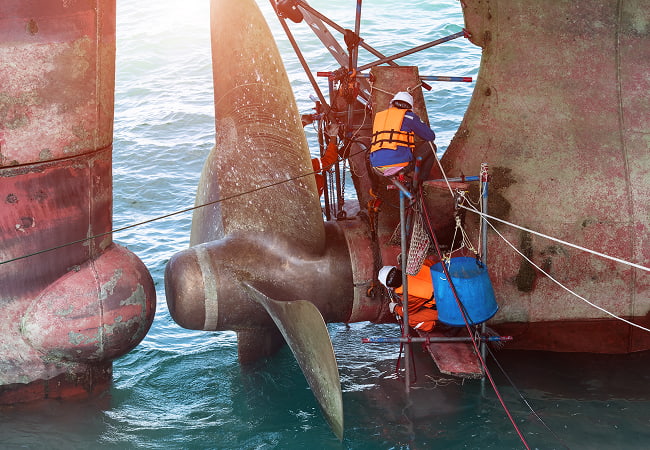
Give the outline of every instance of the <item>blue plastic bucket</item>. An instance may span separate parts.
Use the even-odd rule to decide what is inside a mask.
[[[478,265],[476,258],[464,257],[452,258],[447,268],[460,300],[464,307],[470,325],[479,324],[488,320],[497,312],[498,308],[495,299],[494,291],[485,265]],[[438,313],[438,318],[441,322],[453,326],[464,326],[465,322],[440,262],[431,267],[432,280]]]

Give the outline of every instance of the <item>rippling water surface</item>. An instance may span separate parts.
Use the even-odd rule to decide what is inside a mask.
[[[398,347],[361,345],[361,337],[398,334],[396,325],[329,324],[340,368],[345,414],[345,437],[340,443],[329,429],[289,349],[270,359],[244,369],[238,365],[236,339],[233,332],[198,332],[181,329],[171,319],[165,303],[163,273],[168,258],[189,245],[191,213],[184,213],[121,232],[114,239],[136,253],[150,269],[157,287],[158,307],[152,330],[138,347],[114,363],[114,384],[109,394],[93,401],[73,402],[50,401],[0,410],[0,448],[144,448],[161,449],[226,448],[475,449],[525,448],[488,383],[456,381],[433,373],[431,361],[417,350],[418,382],[410,397],[405,396],[402,382],[394,376]],[[118,228],[192,207],[201,167],[214,142],[214,117],[207,0],[146,0],[134,1],[117,0],[117,59],[114,143],[114,228]],[[491,367],[506,405],[531,448],[632,449],[650,448],[650,355],[646,353],[621,357],[604,357],[502,351],[496,355],[511,380],[506,379],[493,361]],[[383,0],[363,1],[361,31],[366,41],[387,55],[460,31],[464,25],[458,0],[396,2]],[[460,123],[472,93],[473,84],[432,82],[433,90],[425,94],[431,123],[438,135],[438,148],[445,150]],[[481,51],[464,39],[458,39],[401,60],[402,64],[418,65],[423,75],[477,76]],[[259,1],[279,44],[302,113],[311,110],[311,88],[267,2]],[[313,71],[338,68],[312,39],[306,27],[293,26]],[[310,3],[346,28],[354,28],[355,1],[314,1]],[[362,52],[361,63],[375,59]],[[531,405],[542,422],[527,407]]]

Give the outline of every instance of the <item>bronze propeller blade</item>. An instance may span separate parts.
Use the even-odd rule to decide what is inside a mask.
[[[341,440],[343,436],[343,414],[342,395],[338,367],[328,331],[319,310],[310,302],[305,300],[291,301],[283,301],[273,300],[247,283],[244,283],[249,295],[266,309],[281,332],[292,351],[324,413],[326,419],[337,437]]]

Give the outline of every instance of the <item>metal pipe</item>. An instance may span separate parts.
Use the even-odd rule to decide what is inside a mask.
[[[452,35],[415,47],[409,50],[404,51],[378,60],[372,63],[367,64],[358,68],[357,71],[362,71],[381,64],[386,63],[417,52],[440,44],[464,36],[464,32],[462,31]]]
[[[356,67],[358,63],[358,42],[354,42],[348,49],[349,53],[349,66],[348,68],[352,75],[350,75],[356,77]],[[353,134],[352,131],[352,125],[354,114],[354,102],[350,101],[348,105],[347,116],[347,136],[350,140]],[[360,24],[361,6],[362,0],[357,0],[357,3],[355,19],[355,39],[359,38],[360,28]],[[358,82],[354,77],[351,81],[356,84]]]
[[[481,205],[483,213],[488,214],[488,182],[489,178],[488,173],[488,163],[482,163],[481,166],[481,176],[480,174],[482,188]],[[487,230],[488,228],[485,216],[481,216],[480,222],[481,240],[481,259],[484,264],[487,264]]]
[[[276,14],[298,58],[313,88],[318,96],[321,103],[329,109],[330,108],[328,103],[325,99],[317,83],[308,66],[306,61],[303,56],[301,51],[296,42],[284,18],[280,17],[276,11]],[[272,4],[273,4],[273,0],[270,0]]]
[[[360,38],[360,28],[361,10],[362,0],[357,0],[356,12],[355,23],[355,33],[356,37]],[[358,60],[358,49],[359,43],[352,48],[352,56],[353,66],[351,67],[356,67]]]
[[[418,187],[415,183],[419,184],[420,173],[421,169],[422,157],[417,156],[419,157],[416,158],[414,173],[414,178],[415,184],[414,182],[414,187]]]
[[[454,182],[478,181],[480,180],[480,176],[469,176],[465,177],[457,177],[444,179],[440,179],[428,180],[429,181],[441,182],[445,181]]]
[[[309,5],[302,0],[298,0],[297,3],[303,8],[340,33],[343,34],[345,33],[345,29],[331,20],[314,9]],[[379,58],[386,58],[383,54],[368,44],[361,40],[360,45],[366,50],[375,56]],[[392,61],[388,61],[389,64],[393,66],[399,66],[398,64]]]
[[[481,176],[481,185],[482,189],[481,204],[482,211],[487,214],[488,204],[488,164],[484,162],[481,165],[480,178]],[[481,216],[480,221],[481,243],[481,259],[484,265],[487,265],[487,221],[485,216]],[[485,361],[486,355],[486,345],[483,341],[480,348],[483,361]],[[481,331],[484,335],[486,331],[486,325],[484,321],[481,325]],[[485,372],[482,367],[483,377],[485,377]]]
[[[412,198],[412,194],[406,188],[403,184],[396,180],[392,180],[392,183],[399,189],[401,194],[404,194],[407,198],[411,199]]]
[[[420,80],[433,81],[438,81],[461,82],[471,82],[473,81],[472,77],[466,77],[444,76],[426,75],[422,75],[418,77]],[[336,72],[326,71],[318,71],[315,76],[322,77],[331,77],[336,76]],[[358,73],[355,75],[359,78],[370,78],[370,74]]]
[[[402,301],[403,329],[402,338],[409,339],[410,333],[408,319],[408,281],[406,269],[406,258],[407,254],[406,243],[406,216],[405,211],[406,207],[405,202],[406,195],[404,186],[395,180],[393,182],[397,185],[400,190],[400,226],[401,250],[402,288],[403,286]],[[404,349],[405,361],[405,384],[406,394],[408,395],[410,391],[410,377],[411,361],[410,346],[407,341]]]
[[[472,337],[410,337],[406,338],[384,337],[373,337],[369,338],[362,338],[362,343],[373,343],[377,344],[390,343],[402,343],[406,342],[411,343],[447,343],[468,342],[472,342]],[[479,339],[483,342],[499,342],[512,341],[514,337],[510,336],[481,336]]]
[[[342,209],[342,206],[344,202],[342,191],[341,182],[341,177],[340,162],[337,160],[334,166],[335,168],[335,174],[336,194],[336,198],[335,217],[339,217],[339,213]]]
[[[438,81],[459,82],[472,82],[474,78],[470,77],[447,76],[420,76],[421,81],[422,80],[429,81]]]

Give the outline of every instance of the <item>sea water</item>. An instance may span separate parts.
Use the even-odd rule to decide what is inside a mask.
[[[117,0],[117,44],[114,143],[114,226],[115,230],[162,216],[168,217],[115,233],[114,240],[137,254],[151,271],[159,299],[153,327],[142,343],[114,363],[114,380],[111,391],[97,399],[81,401],[46,401],[0,409],[0,448],[87,449],[213,449],[524,449],[523,439],[533,449],[650,449],[650,352],[623,356],[570,355],[501,350],[488,360],[497,390],[488,381],[462,381],[436,373],[429,358],[415,347],[417,381],[407,397],[403,381],[395,373],[399,346],[361,344],[362,337],[398,335],[397,325],[329,324],[341,376],[345,422],[345,436],[340,443],[329,429],[291,352],[285,348],[276,356],[247,367],[238,365],[236,335],[231,332],[201,332],[182,329],[173,322],[166,307],[163,274],[168,258],[189,246],[191,212],[173,214],[192,207],[202,165],[215,141],[208,0]],[[458,0],[421,0],[406,2],[367,0],[362,5],[361,34],[366,42],[388,55],[461,31],[464,23]],[[436,132],[439,151],[444,152],[459,125],[472,93],[473,83],[431,82],[433,89],[425,94],[430,121]],[[477,76],[481,50],[461,38],[400,60],[401,65],[419,65],[421,75]],[[284,58],[300,111],[307,114],[313,106],[311,88],[267,1],[259,0]],[[291,25],[314,72],[338,69],[305,26]],[[355,1],[314,0],[310,3],[346,28],[354,28]],[[375,58],[361,51],[362,64]],[[308,128],[308,139],[314,144],[316,135]]]

